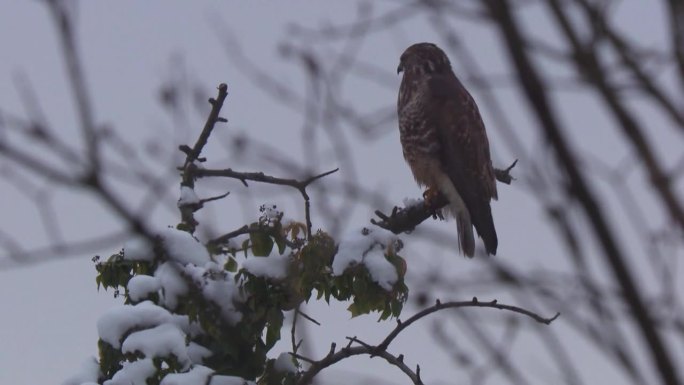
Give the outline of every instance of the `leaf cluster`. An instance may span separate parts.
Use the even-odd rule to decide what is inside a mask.
[[[321,229],[306,240],[306,226],[298,222],[282,223],[283,213],[273,213],[274,207],[265,209],[262,205],[262,217],[247,226],[246,237],[239,248],[229,247],[228,243],[207,247],[218,267],[205,273],[203,279],[210,281],[231,280],[240,290],[240,300],[233,303],[241,315],[240,321],[232,325],[221,316],[221,306],[204,295],[200,284],[187,273],[183,266],[170,260],[161,242],[155,244],[153,257],[143,261],[133,261],[125,258],[125,249],[102,261],[96,260],[98,287],[115,289],[115,295],[123,294],[126,305],[135,305],[143,301],[151,301],[176,315],[184,316],[202,331],[193,335],[187,335],[187,343],[193,342],[211,351],[200,363],[214,370],[216,374],[237,376],[263,384],[293,384],[298,373],[279,372],[267,354],[281,338],[285,313],[312,299],[329,301],[352,301],[348,308],[353,317],[374,312],[380,313],[380,320],[398,316],[407,297],[408,291],[403,279],[406,269],[404,259],[396,252],[401,248],[394,245],[382,245],[385,257],[395,267],[399,278],[391,290],[385,290],[376,283],[363,264],[352,266],[339,275],[333,275],[332,264],[338,250],[337,241]],[[167,306],[162,299],[163,291],[149,293],[145,298],[132,299],[127,285],[133,277],[141,275],[154,276],[163,263],[174,263],[188,288],[187,292],[179,297],[174,308]],[[125,364],[144,358],[143,353],[127,354],[100,339],[99,345],[102,380],[111,379]],[[284,277],[275,278],[252,272],[240,267],[239,258],[271,258],[275,255],[287,257],[287,271]],[[149,385],[159,384],[167,373],[184,373],[188,368],[172,355],[168,357],[153,357],[156,374],[147,380]],[[122,341],[129,335],[139,329],[134,328],[122,336]]]

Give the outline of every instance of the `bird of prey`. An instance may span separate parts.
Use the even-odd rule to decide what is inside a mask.
[[[428,204],[439,193],[449,201],[446,212],[456,218],[460,251],[470,258],[474,255],[475,243],[472,226],[484,242],[485,249],[488,254],[496,254],[498,241],[490,206],[491,199],[497,199],[496,180],[491,160],[488,140],[484,124],[475,101],[453,72],[448,57],[437,45],[430,43],[420,43],[409,46],[401,56],[397,71],[403,74],[398,97],[398,114],[400,137],[404,156],[418,184],[427,187],[424,195]]]

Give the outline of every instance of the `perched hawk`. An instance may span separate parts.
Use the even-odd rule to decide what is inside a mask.
[[[453,72],[448,58],[440,48],[431,43],[419,43],[408,47],[401,56],[397,73],[404,72],[398,96],[398,112],[400,136],[404,156],[418,184],[427,187],[425,194],[426,200],[440,193],[449,201],[447,211],[457,219],[460,250],[468,257],[474,256],[475,243],[472,226],[483,240],[487,254],[495,254],[498,242],[490,207],[491,198],[497,199],[496,183],[484,124],[474,100]]]

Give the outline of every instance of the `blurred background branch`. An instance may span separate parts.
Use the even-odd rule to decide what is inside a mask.
[[[250,111],[242,106],[229,115],[237,121],[230,130],[217,130],[207,151],[223,155],[207,169],[252,169],[301,181],[325,169],[341,168],[339,172],[310,187],[312,222],[336,236],[365,225],[375,209],[386,213],[404,204],[401,198],[419,194],[401,160],[396,121],[397,61],[404,48],[417,41],[432,40],[446,50],[456,73],[475,96],[487,126],[495,164],[521,159],[515,170],[516,183],[503,187],[493,210],[502,243],[499,257],[457,261],[454,224],[427,220],[407,236],[408,280],[413,305],[421,308],[439,298],[492,297],[524,307],[564,314],[553,328],[532,329],[508,316],[492,317],[443,311],[422,331],[451,365],[426,383],[453,383],[455,372],[471,383],[545,383],[584,384],[600,382],[677,384],[682,382],[684,355],[684,311],[681,304],[684,244],[684,6],[677,0],[653,2],[660,15],[657,20],[641,20],[636,5],[625,2],[581,0],[389,1],[358,1],[355,15],[316,24],[293,17],[270,60],[253,57],[257,50],[222,12],[213,12],[208,21],[217,39],[227,73],[196,74],[189,58],[172,57],[156,96],[167,120],[142,129],[105,122],[108,112],[94,106],[100,94],[86,78],[88,63],[78,45],[75,2],[46,1],[55,25],[75,110],[74,129],[53,122],[44,88],[32,84],[32,74],[20,72],[12,76],[24,114],[0,104],[0,173],[5,190],[25,199],[25,218],[35,214],[30,240],[17,233],[19,218],[6,218],[0,227],[1,269],[75,256],[108,252],[136,233],[143,233],[177,213],[177,168],[183,161],[169,132],[195,138],[207,113],[207,84],[243,81],[258,92],[258,115],[274,115],[266,129],[237,118]],[[233,224],[227,217],[248,216],[263,202],[278,198],[298,208],[302,200],[297,191],[244,189],[239,182],[215,181],[206,184],[207,196],[230,192],[234,206],[220,206],[201,217],[197,237],[214,240]],[[297,334],[306,336],[301,355],[328,349],[315,346],[315,332],[299,322]],[[111,221],[96,232],[75,218],[93,211],[98,219]],[[362,383],[382,383],[375,372],[347,370]],[[657,39],[649,40],[641,30],[661,25]],[[320,383],[340,383],[333,370]],[[147,140],[131,133],[140,131],[149,133]],[[427,359],[418,353],[410,360]]]

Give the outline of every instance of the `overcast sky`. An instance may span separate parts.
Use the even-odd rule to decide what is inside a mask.
[[[81,2],[78,7],[78,36],[97,121],[107,124],[141,149],[152,141],[172,153],[177,145],[192,142],[201,129],[202,115],[192,111],[188,122],[173,121],[160,105],[157,90],[182,67],[192,81],[202,85],[207,97],[215,96],[215,86],[225,81],[231,92],[223,112],[230,124],[221,128],[259,138],[303,161],[302,116],[260,90],[228,56],[222,39],[228,28],[247,57],[271,75],[303,95],[308,87],[296,62],[283,58],[278,47],[295,41],[288,38],[292,23],[312,29],[355,19],[358,7],[352,2],[248,2],[119,1],[115,2]],[[0,384],[57,384],[75,371],[83,360],[97,353],[96,319],[107,309],[120,304],[109,292],[97,291],[91,253],[62,258],[45,255],[30,264],[12,266],[0,254],[0,306]],[[77,125],[54,27],[45,6],[36,1],[6,1],[0,14],[0,47],[4,48],[0,68],[0,109],[23,117],[29,114],[16,85],[29,81],[48,120],[66,139],[76,141]],[[67,239],[82,239],[117,229],[120,224],[87,195],[63,190],[53,191],[50,185],[30,178],[36,189],[19,189],[1,182],[0,228],[28,249],[50,241],[31,195],[51,202]],[[553,256],[560,243],[524,186],[499,187],[499,201],[492,206],[500,240],[499,258],[515,258],[523,267],[563,269],[564,261]],[[413,42],[438,40],[427,18],[413,18],[391,33],[377,33],[364,41],[357,57],[387,71],[385,86],[354,78],[340,86],[341,100],[370,111],[394,105],[400,77],[391,77],[403,49]],[[385,201],[400,204],[403,198],[421,194],[403,160],[397,132],[387,129],[366,137],[350,129],[346,133],[355,144],[352,156],[356,164],[355,179],[371,190],[382,191]],[[614,144],[619,140],[615,130],[597,128],[609,123],[595,100],[578,93],[562,96],[563,115],[573,116],[573,139],[580,149],[615,167],[630,151]],[[317,344],[313,355],[322,356],[330,342],[344,343],[344,336],[355,335],[370,342],[379,341],[393,325],[375,323],[375,316],[348,321],[344,308],[315,305],[307,311],[340,334],[334,338],[312,331]],[[393,352],[406,354],[406,362],[419,363],[427,383],[449,383],[457,373],[443,352],[435,349],[423,331],[415,330],[396,342]],[[485,74],[495,76],[503,74],[508,62],[491,30],[464,21],[458,28]],[[645,44],[662,45],[663,27],[659,9],[636,1],[623,1],[616,18],[632,28],[632,36]],[[497,92],[516,131],[527,151],[533,152],[541,148],[533,121],[513,86],[502,86]],[[257,215],[259,196],[246,209],[237,198],[224,214],[212,212],[213,225],[228,231],[240,225],[247,214]],[[487,106],[480,103],[490,138],[495,166],[502,167],[523,155],[511,153],[499,133],[502,128],[489,125]],[[661,121],[654,120],[651,138],[661,148],[664,161],[671,164],[680,145]],[[386,380],[406,383],[396,369],[366,358],[353,360],[344,369],[356,373],[375,373],[381,367]],[[553,41],[554,33],[547,22],[530,9],[528,31]],[[233,167],[224,147],[212,142],[205,153],[215,167]],[[336,167],[329,144],[319,143],[318,163],[309,167],[315,172]],[[355,211],[342,232],[350,232],[367,225],[373,211]],[[149,221],[160,228],[177,223],[174,211],[159,208]],[[650,221],[661,224],[664,217],[648,195],[643,195],[643,205],[654,208]],[[526,363],[533,367],[537,356],[532,347],[516,346]],[[411,275],[429,268],[433,260],[409,260]],[[456,248],[455,228],[452,244],[426,245],[422,257],[447,247]],[[587,357],[585,362],[591,366],[592,354],[580,341],[566,341]],[[451,269],[462,270],[477,262],[451,257]],[[598,370],[592,378],[598,383],[621,378]],[[437,223],[439,234],[449,234],[453,223]],[[396,2],[377,2],[376,11],[395,6]],[[97,252],[105,257],[119,249],[110,246]],[[539,379],[554,376],[544,368],[537,368]],[[622,214],[617,206],[608,208],[618,221]],[[276,203],[292,208],[296,197]],[[544,67],[562,75],[563,68]],[[635,267],[642,268],[647,261],[636,260]],[[625,245],[633,246],[627,229]],[[288,216],[302,218],[295,208]],[[230,189],[241,189],[240,184],[229,184]],[[542,309],[545,314],[553,314],[555,309]],[[608,188],[596,182],[599,192]],[[322,226],[327,222],[321,217],[317,225]]]

